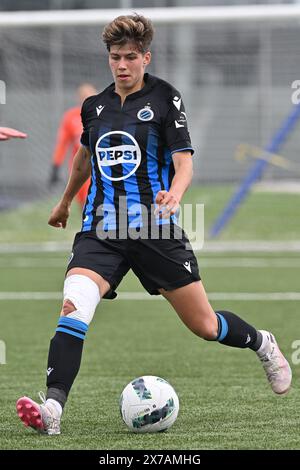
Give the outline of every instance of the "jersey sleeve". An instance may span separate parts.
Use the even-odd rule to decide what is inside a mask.
[[[194,153],[188,129],[187,118],[184,105],[180,94],[177,92],[173,93],[166,117],[164,123],[164,130],[166,146],[168,147],[172,154],[179,151],[186,151],[190,150],[192,154]]]
[[[86,101],[88,100],[85,100],[82,105],[81,112],[81,118],[83,129],[80,140],[80,142],[83,146],[88,147],[89,147],[89,131],[87,126],[87,122],[86,111],[87,113],[86,106]]]

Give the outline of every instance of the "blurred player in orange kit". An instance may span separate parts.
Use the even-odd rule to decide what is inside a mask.
[[[77,88],[78,106],[68,109],[63,115],[57,135],[57,140],[52,159],[52,169],[49,183],[50,187],[59,181],[59,169],[62,165],[67,155],[69,154],[69,171],[71,171],[73,159],[80,145],[80,137],[82,133],[82,125],[80,113],[83,101],[90,96],[98,93],[92,84],[84,83]],[[89,178],[83,185],[78,192],[76,198],[81,207],[83,207],[85,203],[90,182]]]

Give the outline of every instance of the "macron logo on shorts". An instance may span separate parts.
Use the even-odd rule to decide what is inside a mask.
[[[191,263],[190,261],[186,261],[183,265],[191,274],[192,272],[191,267]]]

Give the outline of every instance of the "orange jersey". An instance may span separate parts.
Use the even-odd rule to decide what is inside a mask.
[[[53,163],[57,166],[61,166],[66,158],[68,151],[70,151],[69,167],[71,167],[74,155],[75,155],[80,145],[80,138],[82,131],[82,125],[80,113],[81,110],[80,107],[75,107],[66,111],[63,116],[60,126],[58,130],[56,146],[54,151],[53,158]]]
[[[68,153],[69,153],[69,169],[71,171],[73,159],[80,145],[80,139],[82,132],[81,111],[81,107],[75,107],[66,111],[63,116],[58,132],[56,145],[53,156],[53,164],[60,167],[63,163]],[[77,193],[76,198],[82,208],[85,203],[90,182],[90,177],[83,185]]]

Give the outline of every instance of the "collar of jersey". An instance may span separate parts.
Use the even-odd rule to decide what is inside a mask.
[[[144,87],[136,92],[132,93],[126,97],[126,101],[135,99],[136,98],[142,96],[148,92],[154,85],[155,81],[155,77],[147,73],[144,74],[144,79],[145,83]],[[115,91],[115,83],[113,83],[108,87],[112,97],[119,96]]]

